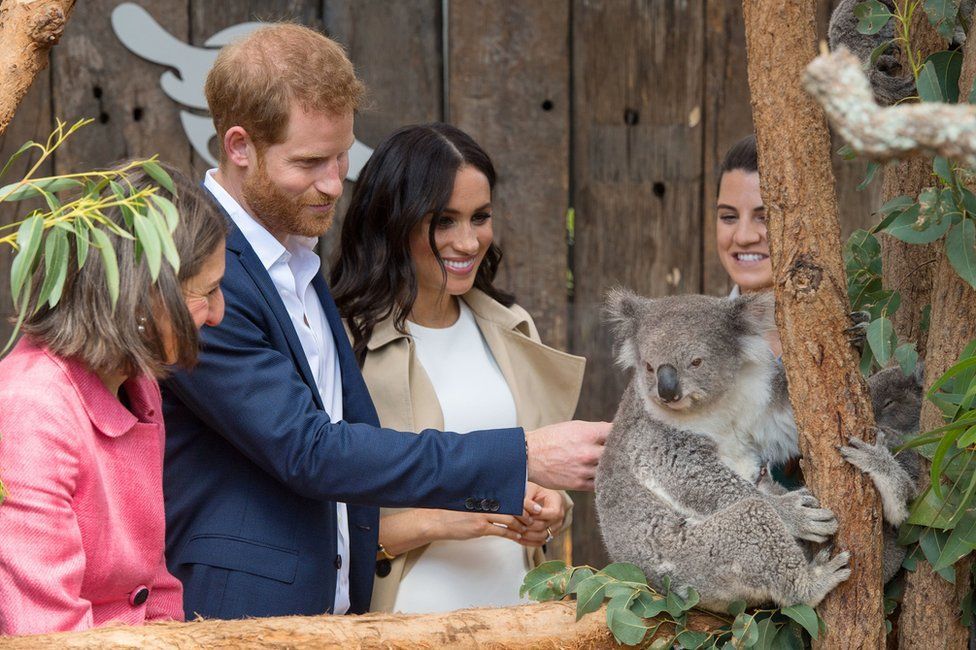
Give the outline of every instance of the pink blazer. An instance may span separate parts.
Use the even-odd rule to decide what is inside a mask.
[[[8,494],[0,509],[0,634],[24,634],[83,629],[112,622],[135,624],[161,619],[183,620],[181,583],[168,572],[164,561],[164,519],[162,485],[164,438],[159,387],[151,377],[131,378],[124,386],[131,410],[126,409],[82,363],[56,356],[24,338],[0,364],[0,475]]]

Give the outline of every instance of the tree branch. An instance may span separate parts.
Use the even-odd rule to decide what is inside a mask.
[[[21,101],[29,89],[38,73],[47,66],[50,49],[59,42],[76,0],[1,0],[0,5],[0,61],[3,67],[0,71],[0,136],[4,133],[12,119]]]
[[[879,161],[906,158],[913,155],[940,156],[956,159],[971,167],[976,167],[976,106],[931,102],[908,104],[882,108],[874,100],[870,85],[858,59],[844,47],[834,52],[817,57],[807,67],[804,77],[804,87],[821,105],[836,130],[855,151],[868,158]]]

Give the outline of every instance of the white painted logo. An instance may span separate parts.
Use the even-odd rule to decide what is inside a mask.
[[[190,144],[200,157],[212,165],[218,164],[210,151],[209,142],[216,134],[212,118],[194,111],[206,112],[208,108],[204,93],[204,83],[221,47],[261,26],[261,22],[248,22],[232,26],[213,35],[200,47],[190,45],[169,34],[145,9],[134,3],[126,2],[116,6],[111,15],[111,23],[117,37],[130,51],[142,58],[175,69],[165,71],[160,78],[160,86],[169,98],[185,107],[180,113],[180,119]],[[349,153],[350,162],[347,179],[354,181],[372,153],[371,148],[356,140]]]

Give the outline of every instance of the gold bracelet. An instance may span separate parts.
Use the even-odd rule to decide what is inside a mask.
[[[377,543],[377,554],[387,560],[394,560],[397,556],[389,553],[381,543]]]

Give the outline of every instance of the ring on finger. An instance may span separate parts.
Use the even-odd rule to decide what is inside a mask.
[[[547,537],[545,541],[545,543],[547,543],[551,542],[554,538],[553,534],[550,527],[546,527]]]

